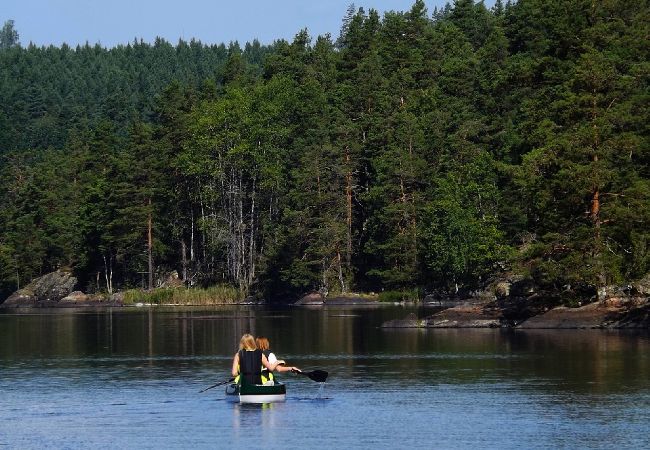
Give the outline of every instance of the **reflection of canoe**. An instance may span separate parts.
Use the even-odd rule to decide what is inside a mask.
[[[286,400],[286,388],[284,384],[277,382],[272,385],[267,385],[251,384],[245,381],[242,376],[242,384],[233,383],[226,386],[226,399],[230,401],[242,403],[262,403],[281,402]]]

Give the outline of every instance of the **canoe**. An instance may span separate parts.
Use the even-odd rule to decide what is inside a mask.
[[[282,402],[286,400],[286,386],[282,383],[276,381],[273,385],[250,384],[242,378],[241,383],[233,383],[226,386],[226,399],[233,402],[246,403],[261,403]]]

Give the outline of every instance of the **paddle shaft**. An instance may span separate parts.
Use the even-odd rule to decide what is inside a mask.
[[[235,378],[234,377],[230,379],[222,382],[217,383],[211,386],[200,391],[199,393],[202,393],[208,390],[228,383],[234,381]]]

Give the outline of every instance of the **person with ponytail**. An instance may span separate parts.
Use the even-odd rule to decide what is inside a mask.
[[[257,346],[254,337],[248,333],[243,335],[240,341],[239,350],[235,355],[233,359],[232,370],[232,376],[236,378],[235,382],[239,382],[239,377],[244,376],[249,383],[254,384],[262,384],[262,369],[264,368],[271,372],[277,370],[278,372],[299,371],[297,367],[286,367],[280,364],[285,362],[276,360],[274,363],[270,363],[266,355]]]

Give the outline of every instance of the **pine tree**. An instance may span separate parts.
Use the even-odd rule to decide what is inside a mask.
[[[578,31],[579,55],[572,59],[561,87],[546,109],[547,116],[539,122],[535,134],[539,143],[524,159],[520,181],[531,200],[531,219],[540,223],[534,227],[541,238],[531,255],[537,258],[537,277],[547,282],[585,282],[600,287],[620,281],[631,273],[639,277],[647,267],[643,263],[639,266],[631,261],[645,261],[645,233],[634,225],[646,220],[646,209],[637,207],[647,201],[648,191],[644,177],[647,161],[643,133],[642,117],[630,112],[638,110],[643,98],[643,83],[636,75],[648,50],[638,46],[634,57],[620,49],[637,46],[637,36],[642,19],[638,9],[615,5],[598,5],[594,3],[581,8],[586,26]],[[627,26],[623,29],[606,18],[616,13]]]

